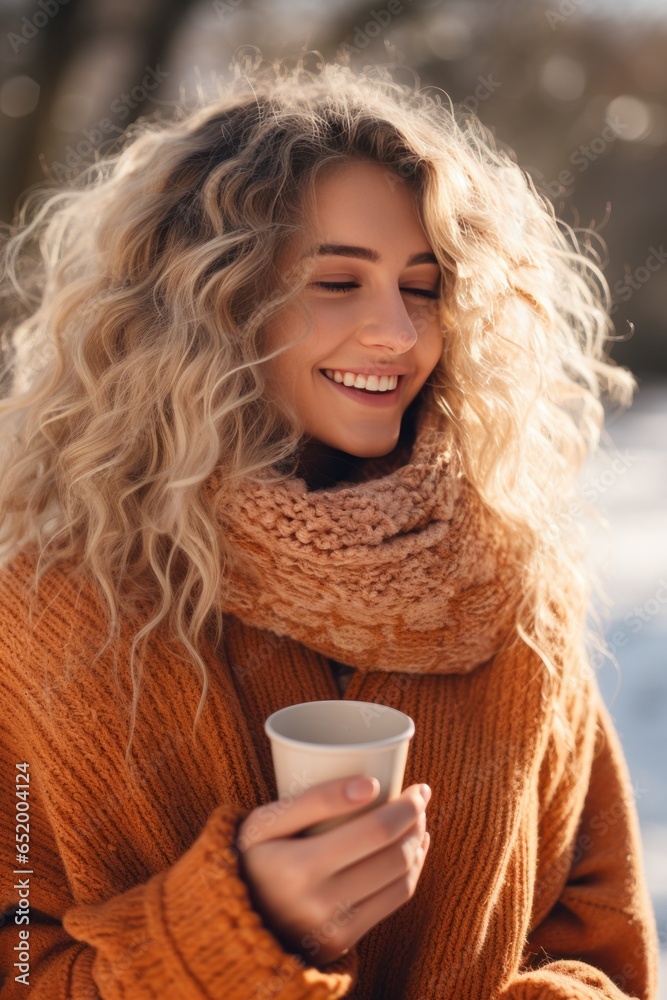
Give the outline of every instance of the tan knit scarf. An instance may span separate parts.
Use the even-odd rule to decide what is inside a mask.
[[[489,660],[512,631],[521,590],[521,568],[517,548],[461,472],[445,444],[447,421],[441,411],[421,405],[414,418],[413,442],[380,459],[368,459],[356,481],[343,480],[329,489],[309,491],[303,479],[295,477],[279,485],[244,482],[215,517],[248,565],[229,570],[224,588],[223,609],[251,626],[288,636],[329,658],[362,670],[464,673]],[[206,485],[212,492],[220,486],[215,473]]]

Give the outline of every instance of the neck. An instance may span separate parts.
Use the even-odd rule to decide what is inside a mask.
[[[305,444],[300,453],[295,475],[304,480],[308,490],[312,491],[329,487],[350,476],[359,468],[364,459],[347,453],[311,438]]]
[[[370,459],[352,455],[311,437],[307,439],[299,454],[295,475],[299,478],[303,479],[309,491],[325,489],[334,485],[345,478],[354,481],[356,472]],[[414,442],[416,427],[416,415],[421,399],[419,394],[409,405],[404,413],[398,442],[395,450],[407,449],[406,460]]]

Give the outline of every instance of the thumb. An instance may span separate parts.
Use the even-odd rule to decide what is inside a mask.
[[[376,797],[380,789],[380,782],[376,777],[358,774],[320,783],[293,797],[289,797],[260,806],[251,812],[240,825],[236,843],[241,854],[251,847],[268,840],[284,837],[296,836],[302,831],[320,822],[356,811],[365,806]]]

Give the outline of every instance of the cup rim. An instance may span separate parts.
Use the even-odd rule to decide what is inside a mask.
[[[340,704],[343,699],[318,699],[312,702],[300,702],[277,710],[267,717],[264,723],[264,729],[268,738],[289,747],[300,748],[306,748],[310,751],[325,754],[340,753],[342,745],[348,750],[380,751],[391,745],[400,743],[405,740],[411,740],[415,732],[415,725],[413,719],[405,713],[390,706],[382,706],[399,715],[407,721],[405,731],[399,734],[367,742],[356,743],[334,744],[317,743],[295,739],[277,732],[274,728],[271,720],[280,713],[303,704],[322,704],[333,703]],[[345,700],[345,704],[360,704],[371,705],[375,703],[350,699]]]

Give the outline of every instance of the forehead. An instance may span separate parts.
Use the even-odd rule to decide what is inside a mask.
[[[355,203],[365,205],[380,200],[393,205],[413,208],[416,197],[416,192],[413,186],[392,167],[372,161],[339,162],[335,160],[321,168],[315,179],[314,188],[318,209],[324,210],[334,202]]]
[[[314,216],[307,218],[300,242],[301,254],[311,252],[320,245],[349,244],[360,246],[373,246],[380,250],[382,246],[409,239],[414,249],[428,249],[428,244],[421,221],[418,195],[414,188],[390,168],[380,164],[363,162],[359,163],[331,164],[316,177],[313,193]],[[369,255],[367,260],[378,261]]]

